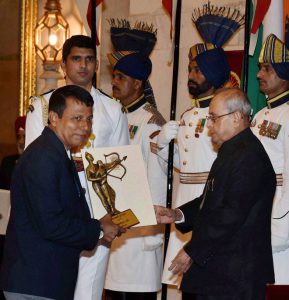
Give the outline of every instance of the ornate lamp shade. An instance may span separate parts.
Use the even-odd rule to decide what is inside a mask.
[[[61,62],[61,54],[62,46],[65,41],[68,37],[69,31],[69,26],[64,18],[61,13],[61,8],[59,0],[47,0],[45,7],[46,12],[45,12],[43,17],[38,21],[35,31],[35,42],[36,52],[42,60],[44,64],[53,64]]]

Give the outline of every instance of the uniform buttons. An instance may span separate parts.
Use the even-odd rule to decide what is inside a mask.
[[[188,149],[186,148],[183,150],[186,152],[188,152]]]
[[[188,139],[189,137],[188,133],[186,136],[185,134],[185,138]]]
[[[258,128],[261,128],[261,124],[260,125],[259,123]]]
[[[199,113],[196,111],[194,111],[194,115],[197,115]]]
[[[191,126],[193,125],[191,121],[189,124],[189,127],[193,127]]]
[[[266,110],[265,115],[268,115],[269,113],[269,111],[267,111]]]
[[[187,163],[187,161],[183,161],[183,165],[186,165]]]

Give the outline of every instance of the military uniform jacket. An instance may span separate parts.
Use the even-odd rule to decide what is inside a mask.
[[[112,245],[108,268],[105,285],[105,288],[110,290],[132,292],[153,292],[161,289],[162,251],[163,236],[162,229],[158,226],[146,226],[132,229],[114,241]],[[165,205],[166,201],[166,175],[162,170],[157,160],[157,155],[152,152],[156,150],[156,139],[159,130],[165,121],[158,111],[143,99],[138,102],[136,106],[130,107],[127,114],[129,126],[130,138],[130,144],[140,144],[145,162],[150,189],[154,204]]]
[[[174,164],[180,171],[180,181],[177,188],[177,192],[176,201],[174,206],[177,207],[201,195],[210,169],[212,164],[215,159],[217,154],[213,147],[211,140],[208,134],[208,129],[206,125],[206,116],[208,115],[209,107],[208,109],[209,102],[213,96],[208,99],[204,100],[205,101],[209,100],[206,104],[201,101],[200,104],[206,107],[194,107],[184,112],[181,118],[179,130],[177,138],[177,145],[175,145],[175,153]],[[172,261],[182,247],[190,238],[190,234],[181,235],[179,232],[177,234],[174,229],[171,232],[165,263],[162,281],[168,284],[178,284],[179,279],[175,276],[168,269]],[[168,156],[168,146],[158,153],[163,157]]]
[[[289,197],[289,101],[289,91],[288,91],[272,99],[268,100],[268,106],[257,113],[251,125],[252,131],[259,139],[268,153],[276,174],[277,182],[277,186],[273,205],[271,231],[272,231],[272,243],[274,262],[276,283],[281,284],[289,284]]]
[[[184,274],[181,289],[187,292],[194,292],[200,294],[221,295],[234,295],[248,289],[248,284],[274,282],[274,277],[271,242],[271,234],[270,230],[272,205],[276,184],[274,171],[269,158],[262,145],[248,127],[243,131],[222,145],[210,171],[209,177],[202,195],[198,198],[180,207],[184,214],[185,222],[175,226],[183,232],[193,231],[192,239],[185,245],[184,249],[194,262],[189,270]]]

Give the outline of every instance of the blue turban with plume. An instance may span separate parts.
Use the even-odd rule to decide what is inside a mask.
[[[287,49],[285,44],[278,38],[273,34],[270,34],[263,43],[262,48],[260,52],[259,59],[259,63],[267,63],[271,64],[278,76],[280,78],[284,80],[289,80],[289,50]]]
[[[238,10],[224,7],[219,7],[212,5],[212,7],[208,1],[208,4],[204,4],[203,9],[194,9],[192,16],[192,20],[205,43],[193,45],[190,49],[189,56],[190,60],[196,60],[197,63],[201,71],[204,75],[207,81],[216,88],[218,88],[224,84],[229,78],[230,74],[230,69],[226,54],[222,47],[244,23],[244,18]]]
[[[150,83],[147,79],[151,72],[151,62],[149,57],[157,41],[156,34],[157,36],[157,31],[152,24],[150,25],[144,22],[138,21],[132,27],[129,21],[125,19],[112,19],[109,20],[111,28],[111,40],[115,51],[107,55],[113,70],[117,69],[131,77],[145,81],[144,88],[144,94],[147,101],[155,107],[157,106],[155,100],[153,90]],[[124,57],[133,53],[138,53],[141,55],[134,56],[124,59]],[[135,63],[139,66],[137,70]],[[119,59],[121,62],[118,63]]]

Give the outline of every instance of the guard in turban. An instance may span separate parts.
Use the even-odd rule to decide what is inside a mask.
[[[158,162],[156,142],[157,136],[165,120],[157,109],[152,90],[148,80],[152,70],[152,63],[149,56],[156,42],[156,32],[151,25],[138,21],[133,29],[127,20],[111,20],[111,38],[115,52],[107,54],[112,67],[112,86],[113,96],[121,101],[127,114],[131,145],[136,144],[141,145],[148,181],[153,203],[166,205],[166,175]],[[107,297],[112,300],[124,299],[157,300],[157,293],[161,288],[161,280],[163,253],[162,249],[163,237],[162,229],[156,226],[145,226],[140,230],[131,230],[129,234],[118,238],[112,245],[105,285]]]
[[[270,34],[263,43],[259,58],[259,71],[257,75],[260,89],[267,97],[267,106],[258,112],[252,122],[251,127],[252,131],[261,141],[271,161],[275,171],[277,185],[273,205],[271,227],[271,236],[273,255],[275,279],[275,284],[289,285],[289,217],[288,210],[289,188],[289,178],[288,174],[289,166],[289,50],[283,42],[273,34]]]

